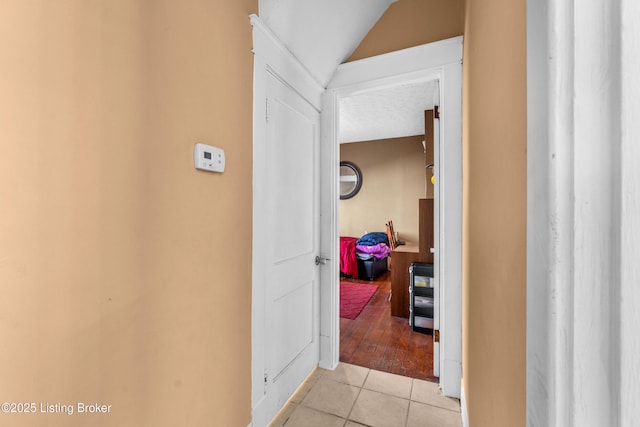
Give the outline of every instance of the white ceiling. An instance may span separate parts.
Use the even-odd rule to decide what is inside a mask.
[[[259,17],[303,65],[322,87],[327,87],[338,66],[348,58],[394,0],[259,0]],[[341,143],[420,135],[424,133],[424,110],[429,109],[438,103],[439,89],[437,81],[398,85],[340,99],[340,132],[339,139]]]
[[[347,59],[394,0],[259,0],[259,17],[306,68],[322,87],[327,86],[338,65]]]
[[[420,135],[424,135],[424,111],[430,109],[439,104],[439,85],[438,80],[431,80],[397,85],[339,99],[340,122],[339,135],[340,143],[375,140]]]

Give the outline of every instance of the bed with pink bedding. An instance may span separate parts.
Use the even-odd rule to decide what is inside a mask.
[[[385,233],[377,232],[366,234],[360,238],[340,236],[340,271],[342,275],[356,278],[372,280],[387,270],[387,258],[391,250],[388,245],[388,240]]]
[[[340,271],[344,276],[358,277],[358,265],[356,251],[356,243],[358,239],[353,237],[344,237],[340,236]]]

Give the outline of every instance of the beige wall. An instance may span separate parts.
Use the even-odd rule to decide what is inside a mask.
[[[526,4],[524,0],[439,1],[431,0],[402,0],[393,4],[352,55],[350,61],[430,42],[464,33],[463,132],[463,164],[463,379],[471,426],[512,426],[525,425],[526,325],[526,144]]]
[[[106,415],[0,414],[1,424],[16,426],[142,426],[200,426],[204,425],[247,426],[251,411],[250,310],[251,282],[252,62],[249,14],[257,11],[257,0],[216,1],[22,0],[0,3],[0,151],[0,281],[2,293],[0,300],[0,394],[2,401],[73,404],[80,402],[111,404],[111,413]],[[192,152],[196,140],[225,148],[228,168],[223,175],[194,171]]]
[[[363,40],[347,62],[424,44],[456,36],[462,35],[464,30],[464,0],[402,0],[391,4],[389,8]]]
[[[464,151],[463,240],[463,378],[471,425],[475,427],[492,426],[524,426],[526,399],[525,381],[526,305],[526,26],[526,0],[467,0],[466,5],[466,20],[464,49],[463,142]]]
[[[358,237],[366,232],[385,231],[385,224],[391,219],[401,240],[418,243],[418,199],[425,197],[426,191],[425,187],[424,154],[422,144],[423,136],[410,137],[344,144],[340,145],[341,161],[352,161],[361,169],[363,176],[363,184],[359,193],[353,198],[340,201],[340,235]]]

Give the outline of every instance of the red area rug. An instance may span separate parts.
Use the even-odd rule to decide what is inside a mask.
[[[375,293],[378,288],[376,285],[363,284],[344,281],[340,281],[340,317],[350,319],[355,319],[360,313]]]

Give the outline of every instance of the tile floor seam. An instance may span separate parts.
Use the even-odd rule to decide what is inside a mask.
[[[404,425],[400,427],[406,427],[408,422],[409,408],[411,403],[410,399],[405,398],[392,394],[382,392],[378,390],[368,389],[363,387],[362,389],[372,393],[384,396],[388,398],[393,399],[404,401],[407,403],[407,412]],[[361,421],[349,420],[368,427],[376,427],[365,423]],[[354,406],[355,409],[355,403]]]
[[[382,392],[378,390],[368,389],[364,389],[366,390],[374,392],[385,395],[386,396],[396,398],[401,400],[408,401],[409,403],[413,401],[413,400],[399,396],[383,392]]]
[[[325,380],[337,384],[341,384],[345,386],[359,389],[358,393],[355,398],[353,403],[350,408],[346,418],[343,415],[336,413],[337,411],[332,412],[328,410],[322,409],[317,408],[304,403],[304,398],[298,405],[306,408],[327,414],[332,415],[345,420],[349,421],[348,417],[351,413],[359,395],[362,389],[361,387],[338,380],[327,377]],[[313,385],[316,386],[318,381]],[[368,377],[368,371],[367,374]]]
[[[350,417],[361,393],[362,393],[363,387],[371,371],[371,369],[367,370],[367,375],[366,375],[362,384],[359,388],[358,394],[355,399],[346,418],[346,422],[352,421],[356,422],[355,421],[350,419]]]
[[[462,411],[454,410],[440,406],[424,402],[416,401],[412,401],[418,403],[432,407],[448,411],[454,413],[462,413],[460,412]]]
[[[332,412],[315,408],[310,406],[304,405],[302,403],[298,405],[298,407],[302,407],[311,411],[328,415],[341,419],[345,420],[345,425],[348,420],[339,415]],[[286,423],[289,421],[291,417],[289,417],[285,423],[284,422],[283,427],[286,427]]]
[[[405,415],[404,427],[408,427],[409,416],[411,409],[411,405],[412,401],[410,400],[409,399],[409,404],[407,408],[406,417]]]
[[[404,426],[407,427],[408,427],[409,417],[409,416],[411,409],[411,405],[412,401],[411,397],[413,396],[413,389],[415,381],[415,379],[412,379],[411,384],[411,386],[409,396],[409,403],[405,419]]]

